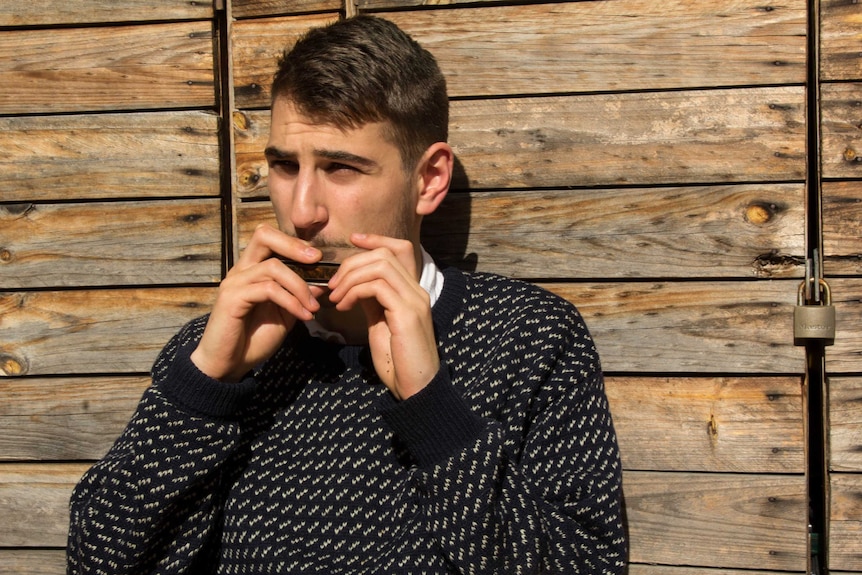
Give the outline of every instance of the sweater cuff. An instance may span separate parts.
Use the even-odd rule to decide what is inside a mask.
[[[390,393],[382,397],[381,415],[405,445],[421,467],[430,467],[452,456],[474,441],[481,433],[485,426],[482,418],[474,413],[464,398],[453,385],[446,366],[441,364],[441,369],[428,386],[408,399],[399,402]]]
[[[242,404],[244,399],[254,392],[257,384],[251,372],[238,383],[227,383],[211,378],[199,370],[190,358],[197,342],[189,342],[192,344],[179,348],[167,372],[165,379],[160,387],[169,400],[194,415],[215,418],[230,418]]]

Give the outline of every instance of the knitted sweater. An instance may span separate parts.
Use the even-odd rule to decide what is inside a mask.
[[[153,367],[153,380],[130,423],[107,455],[84,476],[72,496],[68,559],[69,574],[217,573],[340,574],[424,574],[621,573],[624,569],[625,539],[621,515],[621,467],[597,352],[577,311],[566,301],[526,282],[447,269],[443,291],[432,312],[442,367],[428,387],[408,400],[396,401],[375,375],[367,347],[332,344],[311,336],[299,323],[278,352],[239,384],[225,384],[208,378],[188,359],[203,331],[206,317],[187,324],[164,349]]]

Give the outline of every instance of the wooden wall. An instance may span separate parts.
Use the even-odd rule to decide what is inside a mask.
[[[826,355],[826,370],[830,377],[825,386],[827,455],[826,468],[829,567],[835,572],[862,572],[862,353],[862,217],[862,60],[862,5],[839,0],[822,0],[820,58],[822,113],[822,172],[824,268],[832,289],[838,316],[839,332],[834,350],[830,348]]]
[[[587,318],[601,352],[622,450],[632,575],[683,575],[804,573],[808,562],[805,350],[792,344],[792,314],[806,253],[806,199],[822,167],[824,264],[839,315],[839,334],[829,352],[829,562],[836,572],[862,572],[862,458],[862,364],[858,324],[862,310],[860,225],[862,126],[862,7],[844,0],[824,1],[811,22],[807,0],[717,0],[713,2],[632,0],[548,2],[358,0],[345,9],[379,14],[399,23],[437,56],[449,82],[452,105],[451,140],[459,161],[455,189],[425,229],[424,244],[438,257],[460,267],[499,272],[537,282],[573,301]],[[344,14],[343,0],[233,0],[221,9],[178,0],[65,1],[0,2],[0,375],[0,490],[0,535],[0,574],[62,574],[68,496],[84,469],[106,451],[135,408],[156,352],[183,322],[206,311],[219,279],[258,221],[272,221],[262,150],[268,130],[268,86],[276,55],[303,30]],[[807,63],[819,54],[821,131],[809,131],[813,111]],[[808,161],[822,146],[821,163]]]

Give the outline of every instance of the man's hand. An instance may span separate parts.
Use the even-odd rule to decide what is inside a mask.
[[[368,323],[368,338],[375,370],[383,382],[397,399],[406,399],[427,386],[436,374],[440,366],[431,314],[429,294],[417,283],[419,275],[413,244],[409,241],[368,234],[354,234],[349,238],[353,244],[369,251],[346,259],[329,283],[331,290],[329,298],[339,311],[345,311],[357,305],[361,306]]]
[[[300,240],[283,233],[270,226],[262,225],[257,228],[246,249],[220,285],[216,300],[203,335],[190,360],[203,372],[216,380],[238,382],[250,369],[273,354],[298,320],[310,320],[319,308],[319,288],[311,288],[285,265],[271,256],[278,254],[303,263],[315,263],[321,256],[321,252]]]

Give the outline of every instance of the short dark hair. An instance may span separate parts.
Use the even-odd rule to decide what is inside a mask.
[[[331,124],[343,129],[352,129],[371,122],[389,122],[390,132],[387,136],[400,149],[402,162],[406,169],[412,169],[429,146],[448,139],[448,100],[445,79],[434,57],[394,23],[378,17],[359,15],[310,30],[280,58],[272,87],[272,101],[285,97],[302,113],[317,122]]]

